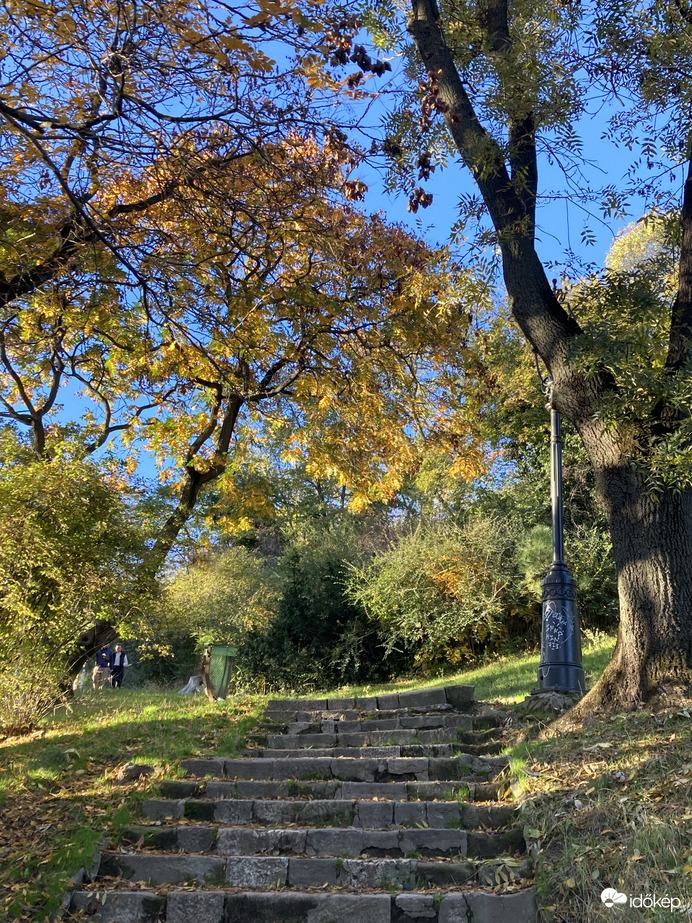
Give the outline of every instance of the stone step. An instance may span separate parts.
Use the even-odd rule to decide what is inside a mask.
[[[537,911],[534,887],[512,893],[500,894],[479,890],[466,891],[454,890],[441,895],[410,893],[371,893],[361,894],[275,890],[265,892],[212,890],[207,891],[173,890],[160,894],[152,890],[99,892],[98,898],[88,891],[74,892],[70,909],[74,913],[82,913],[95,923],[152,923],[156,919],[171,923],[275,923],[279,921],[299,921],[305,923],[456,923],[535,923]]]
[[[345,826],[383,828],[394,826],[425,826],[435,828],[459,827],[467,830],[481,828],[502,828],[513,822],[517,809],[512,805],[479,805],[467,802],[451,801],[366,801],[339,799],[311,800],[257,800],[239,799],[205,800],[190,798],[177,800],[161,799],[149,799],[142,804],[143,816],[152,820],[183,819],[239,825],[262,824],[275,825],[296,823],[318,826]]]
[[[266,739],[268,748],[285,749],[316,747],[326,748],[337,747],[349,747],[353,748],[398,746],[418,743],[423,744],[446,743],[458,740],[458,729],[454,727],[441,727],[433,729],[367,730],[354,732],[324,733],[268,734]]]
[[[357,890],[394,885],[405,888],[447,887],[482,880],[494,885],[496,880],[514,884],[531,874],[527,861],[503,859],[492,863],[466,860],[464,852],[450,853],[451,862],[433,860],[444,857],[434,856],[424,859],[425,851],[412,849],[404,856],[394,846],[377,853],[376,857],[364,858],[366,854],[354,855],[347,844],[342,856],[300,855],[291,852],[290,847],[297,839],[284,832],[286,846],[282,843],[280,856],[252,853],[209,855],[162,853],[103,853],[97,884],[107,879],[129,882],[143,882],[149,885],[202,884],[248,888],[263,888],[275,886],[308,887],[340,886]],[[373,833],[369,839],[374,843],[384,840]],[[245,839],[254,831],[244,829]],[[441,832],[451,840],[450,831]]]
[[[371,826],[376,818],[375,803],[369,803],[371,825],[350,826],[283,827],[217,826],[202,824],[158,827],[138,825],[128,827],[124,833],[124,843],[151,849],[203,854],[214,856],[294,855],[299,856],[346,856],[352,858],[371,856],[394,858],[415,856],[442,857],[467,856],[484,858],[497,857],[503,852],[513,854],[524,850],[524,841],[518,827],[499,832],[465,831],[458,826],[461,822],[459,816],[454,822],[450,811],[448,825],[441,827],[394,827],[386,829]],[[437,820],[448,820],[441,810]]]
[[[337,712],[348,710],[369,711],[407,709],[414,708],[431,709],[441,705],[447,705],[460,710],[468,709],[474,702],[474,686],[457,685],[424,690],[416,690],[405,692],[384,694],[376,696],[304,699],[270,699],[267,705],[267,713],[331,711]]]
[[[336,779],[344,781],[441,781],[466,779],[470,777],[474,781],[495,777],[508,762],[508,757],[480,757],[462,753],[455,757],[445,758],[407,757],[378,759],[338,757],[333,759],[314,757],[270,759],[256,758],[197,758],[182,760],[180,765],[189,775],[252,780],[323,780]]]
[[[320,757],[337,757],[342,756],[359,757],[451,757],[463,752],[475,755],[498,755],[505,746],[501,741],[496,744],[489,743],[476,746],[472,744],[455,742],[442,744],[415,744],[398,746],[338,747],[321,748],[271,749],[263,747],[248,748],[241,751],[240,756],[244,758],[268,758],[272,759],[309,756]]]
[[[380,799],[400,801],[435,800],[460,800],[476,802],[497,801],[500,786],[498,782],[451,781],[413,782],[344,782],[336,780],[324,781],[298,781],[290,779],[275,781],[269,780],[203,781],[167,780],[162,782],[160,787],[162,797],[168,799],[203,797],[214,800],[223,799],[277,800],[286,798],[363,800]]]
[[[377,746],[356,748],[352,747],[298,747],[294,749],[277,748],[271,749],[261,747],[244,749],[239,755],[244,758],[281,759],[295,757],[322,757],[379,758],[399,758],[402,754],[402,747],[393,745],[391,746]]]
[[[328,734],[363,733],[375,731],[415,730],[431,730],[443,728],[456,728],[467,734],[474,731],[474,716],[470,714],[448,713],[431,714],[427,713],[412,715],[406,711],[393,717],[375,717],[368,719],[361,718],[353,720],[320,718],[316,720],[304,721],[272,722],[276,730],[289,735],[323,733]],[[484,720],[489,716],[481,715],[479,720]]]

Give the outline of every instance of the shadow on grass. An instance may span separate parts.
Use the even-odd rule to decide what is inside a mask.
[[[89,693],[44,721],[37,733],[0,742],[0,802],[4,821],[0,831],[0,919],[52,920],[70,876],[82,865],[88,866],[103,834],[116,843],[123,827],[137,814],[140,801],[154,793],[158,780],[175,772],[174,761],[197,753],[236,754],[265,706],[263,697],[239,697],[215,703],[199,698],[124,690],[120,692]],[[148,763],[155,769],[152,778],[119,786],[112,781],[116,768],[125,762]]]

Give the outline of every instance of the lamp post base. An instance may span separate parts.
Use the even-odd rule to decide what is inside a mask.
[[[577,692],[583,695],[586,691],[584,673],[582,666],[580,619],[576,599],[576,583],[563,563],[553,563],[542,583],[542,626],[541,655],[538,672],[538,685],[534,693],[552,692],[567,693]]]

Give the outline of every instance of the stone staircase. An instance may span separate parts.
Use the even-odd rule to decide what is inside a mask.
[[[189,780],[163,782],[159,796],[143,803],[144,822],[127,830],[121,848],[103,851],[96,877],[71,895],[70,914],[102,923],[454,923],[535,923],[537,906],[523,837],[513,805],[498,800],[506,758],[497,755],[504,742],[506,714],[473,702],[473,687],[451,687],[354,699],[273,700],[269,704],[261,732],[239,759],[216,756],[181,761]]]

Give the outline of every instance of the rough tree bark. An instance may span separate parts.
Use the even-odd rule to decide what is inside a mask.
[[[447,44],[435,0],[412,0],[413,14],[408,26],[455,144],[478,187],[496,231],[502,255],[504,278],[513,317],[553,377],[555,407],[575,424],[595,470],[597,489],[609,520],[618,576],[620,621],[616,653],[600,680],[576,709],[580,715],[595,707],[620,708],[636,705],[665,681],[691,682],[692,672],[692,491],[665,491],[652,496],[618,432],[605,428],[597,417],[606,396],[616,385],[606,373],[587,379],[570,366],[570,349],[575,337],[583,331],[557,300],[535,249],[534,217],[537,182],[537,164],[534,123],[530,111],[519,112],[509,123],[507,155],[480,123]],[[689,360],[692,331],[692,164],[683,199],[679,289],[672,309],[669,359],[663,374],[674,375]],[[494,53],[504,53],[509,46],[505,4],[495,3],[489,30],[489,46]],[[672,432],[677,422],[676,412],[662,404],[649,425]]]

